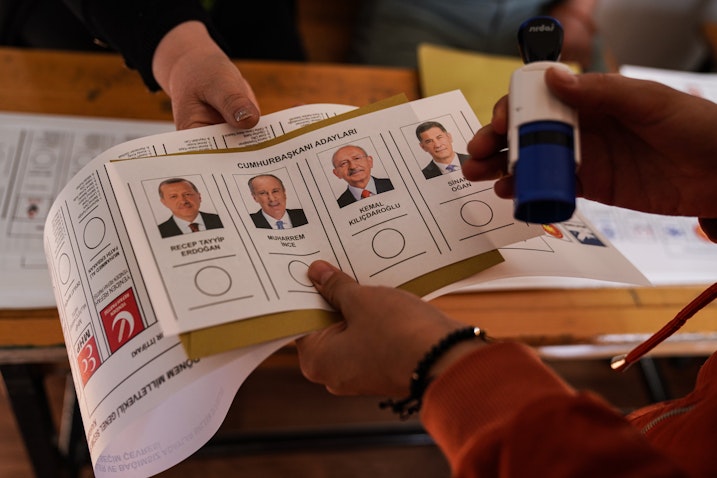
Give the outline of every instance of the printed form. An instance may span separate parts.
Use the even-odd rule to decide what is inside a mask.
[[[112,146],[135,138],[173,130],[173,125],[165,122],[102,120],[41,115],[2,113],[0,118],[0,194],[2,209],[0,232],[1,236],[0,261],[4,273],[0,279],[0,306],[10,308],[52,307],[55,303],[47,269],[46,260],[42,250],[43,227],[52,203],[64,185],[91,160]]]
[[[428,180],[421,171],[430,156],[419,147],[415,129],[425,121],[439,122],[451,132],[455,147],[461,151],[480,125],[461,95],[456,92],[371,112],[256,151],[187,155],[111,162],[108,171],[140,263],[147,288],[165,333],[178,334],[250,317],[301,309],[329,309],[305,275],[311,261],[322,259],[334,263],[361,283],[397,287],[415,278],[512,243],[544,234],[540,227],[517,221],[512,217],[512,202],[499,199],[493,192],[492,182],[472,183],[463,178],[460,169]],[[164,230],[169,213],[158,192],[162,183],[187,179],[200,190],[196,197],[200,213],[216,223],[195,234],[181,234],[168,237]],[[267,221],[257,221],[262,216],[262,200],[250,185],[254,180],[274,182],[283,192],[287,210],[297,214],[290,229],[267,228]],[[371,176],[376,188],[365,198],[348,197],[353,176]],[[339,172],[342,160],[351,174]]]
[[[45,249],[73,377],[95,474],[99,476],[149,476],[169,468],[199,449],[218,429],[241,383],[257,365],[292,338],[201,359],[189,359],[177,337],[165,336],[147,298],[135,256],[127,240],[127,232],[120,218],[110,182],[104,173],[104,164],[113,158],[176,153],[209,148],[237,147],[277,136],[310,122],[336,115],[353,108],[336,105],[312,105],[263,117],[259,125],[251,131],[237,131],[222,125],[137,139],[110,148],[82,167],[59,194],[53,206],[46,214]],[[149,132],[145,125],[138,124],[138,131]],[[165,124],[155,127],[172,129]]]

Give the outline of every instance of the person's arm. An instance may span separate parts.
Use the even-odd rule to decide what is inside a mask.
[[[540,476],[563,477],[588,476],[682,476],[670,461],[652,448],[626,420],[605,403],[593,396],[577,393],[546,367],[529,347],[515,343],[487,343],[477,338],[461,342],[449,349],[428,371],[433,379],[424,396],[422,421],[449,461],[455,477],[527,477]],[[323,384],[333,393],[402,397],[408,394],[409,379],[417,364],[428,350],[448,334],[464,326],[413,295],[393,288],[362,286],[327,263],[319,261],[309,267],[309,277],[321,293],[344,317],[344,321],[296,341],[302,371],[308,379]]]
[[[67,5],[83,22],[97,39],[121,53],[128,67],[136,69],[150,90],[155,91],[161,88],[171,97],[175,124],[181,129],[222,122],[226,122],[240,128],[247,128],[255,125],[259,118],[259,110],[253,92],[236,67],[220,46],[219,36],[213,30],[206,12],[197,0],[126,0],[119,2],[100,0],[64,0]]]
[[[426,429],[446,456],[455,477],[512,478],[541,476],[560,477],[602,476],[619,477],[680,477],[686,474],[655,448],[619,413],[597,396],[573,391],[545,366],[529,347],[514,343],[502,343],[465,355],[435,379],[425,395],[421,419]]]
[[[174,121],[178,129],[183,129],[225,122],[240,128],[252,127],[257,123],[260,114],[253,91],[238,69],[212,39],[203,23],[196,21],[188,21],[177,25],[164,36],[156,48],[153,59],[152,67],[156,80],[162,88],[171,98]]]

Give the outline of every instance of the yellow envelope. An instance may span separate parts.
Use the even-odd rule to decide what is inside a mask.
[[[508,94],[510,79],[513,72],[524,65],[518,56],[512,57],[487,54],[422,43],[418,48],[418,56],[419,78],[422,95],[426,97],[458,89],[463,93],[482,125],[489,124],[494,104],[502,97]],[[580,69],[575,65],[568,64],[576,72]]]

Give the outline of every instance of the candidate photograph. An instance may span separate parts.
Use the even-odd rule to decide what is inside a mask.
[[[283,230],[301,226],[309,223],[302,209],[287,209],[287,198],[286,189],[280,178],[271,174],[262,174],[249,179],[248,184],[252,197],[261,207],[258,211],[249,215],[257,228]]]
[[[392,182],[387,178],[380,178],[372,175],[373,157],[367,154],[365,149],[356,145],[347,145],[341,147],[334,152],[332,156],[333,174],[347,183],[347,188],[337,199],[338,207],[343,207],[363,199],[394,189]]]
[[[171,178],[161,182],[158,187],[160,202],[171,212],[171,216],[158,226],[161,236],[164,238],[197,232],[206,230],[224,228],[218,214],[200,211],[202,197],[195,184],[185,178]]]
[[[430,179],[454,172],[461,169],[461,165],[470,157],[469,155],[455,152],[453,146],[453,138],[450,132],[446,129],[442,123],[435,121],[427,121],[422,123],[416,128],[415,133],[421,149],[430,155],[430,161],[423,167],[422,172],[425,178]]]

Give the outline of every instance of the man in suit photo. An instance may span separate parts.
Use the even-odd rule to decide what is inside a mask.
[[[378,178],[371,175],[371,170],[373,166],[373,158],[361,147],[354,145],[346,145],[336,150],[332,156],[333,172],[335,176],[346,181],[348,185],[347,189],[337,200],[339,207],[343,207],[362,199],[394,189],[391,181],[387,178]]]
[[[260,210],[250,215],[254,223],[257,228],[282,230],[305,225],[308,221],[302,209],[286,209],[286,203],[287,197],[285,188],[283,182],[277,177],[271,174],[262,174],[251,178],[248,183],[253,199],[261,206]]]
[[[171,178],[161,182],[158,188],[161,203],[172,212],[172,216],[166,221],[158,225],[160,233],[163,238],[175,236],[212,229],[224,228],[218,214],[202,212],[199,210],[201,203],[201,195],[195,185],[189,180],[182,178]]]
[[[461,169],[461,166],[470,156],[466,154],[456,153],[453,148],[452,140],[452,136],[441,123],[434,121],[428,121],[419,125],[416,129],[416,133],[421,149],[430,154],[432,159],[422,170],[424,177],[429,179],[453,172]]]

